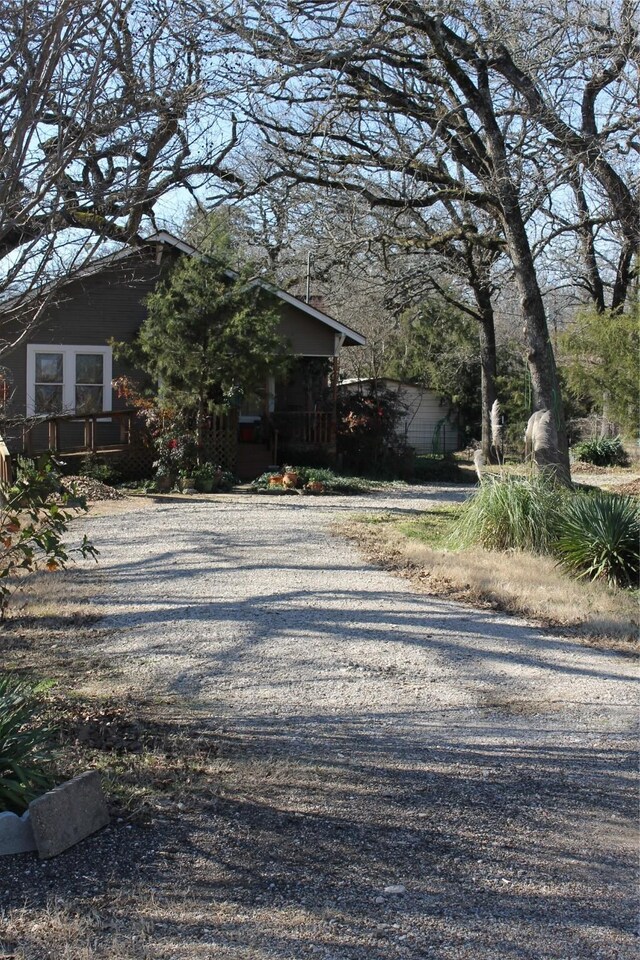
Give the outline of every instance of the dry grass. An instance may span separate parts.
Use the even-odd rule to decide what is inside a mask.
[[[131,916],[131,907],[139,908],[138,899],[116,896],[108,904],[94,903],[91,909],[71,908],[58,898],[52,897],[44,907],[36,909],[32,907],[15,910],[5,917],[0,914],[2,925],[0,936],[0,958],[9,957],[13,960],[73,960],[147,960],[150,956],[149,943],[154,930],[153,920],[144,916]]]
[[[359,542],[368,558],[409,578],[425,592],[524,616],[545,626],[561,627],[589,640],[626,648],[638,638],[639,616],[637,592],[614,591],[601,584],[579,581],[561,572],[551,558],[518,551],[503,553],[473,548],[453,552],[442,546],[451,511],[441,511],[442,519],[439,523],[433,512],[426,521],[418,520],[411,524],[393,517],[376,518],[374,523],[361,518],[342,528],[342,532]]]

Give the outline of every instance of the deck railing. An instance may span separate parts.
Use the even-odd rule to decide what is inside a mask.
[[[23,450],[25,454],[31,455],[44,448],[54,452],[69,455],[76,453],[115,453],[127,449],[133,442],[136,409],[114,411],[103,411],[88,415],[66,414],[30,421],[23,429]],[[82,425],[82,443],[77,443],[77,433],[70,443],[65,443],[61,429],[64,424]],[[46,425],[46,443],[42,435],[36,436],[36,432],[41,432]],[[118,438],[114,439],[114,423],[118,429]],[[107,432],[107,436],[100,437],[101,431]]]
[[[330,445],[335,443],[335,422],[331,414],[327,412],[293,412],[291,413],[275,413],[272,418],[273,427],[277,430],[281,443],[297,443],[313,445]]]

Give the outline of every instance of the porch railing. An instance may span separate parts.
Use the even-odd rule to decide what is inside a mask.
[[[44,449],[63,454],[86,453],[107,453],[125,451],[134,441],[134,425],[137,412],[133,409],[114,411],[103,411],[88,415],[66,414],[30,421],[23,429],[23,452],[28,456]],[[82,428],[82,443],[77,442],[78,432],[74,429],[72,439],[62,437],[62,426],[71,424]],[[43,435],[46,427],[46,442]]]
[[[331,414],[327,412],[293,412],[291,413],[275,413],[272,418],[272,425],[277,432],[281,443],[298,443],[312,445],[332,445],[335,441],[335,422]]]

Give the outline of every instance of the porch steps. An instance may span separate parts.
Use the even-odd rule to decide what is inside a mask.
[[[249,481],[253,480],[262,474],[271,466],[272,456],[270,449],[264,444],[260,443],[245,443],[243,442],[238,444],[237,450],[235,472],[238,478],[242,481]]]

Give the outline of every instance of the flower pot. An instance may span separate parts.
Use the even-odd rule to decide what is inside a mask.
[[[214,478],[209,478],[207,479],[198,479],[196,482],[196,488],[201,492],[206,493],[210,493],[213,491],[214,483]]]
[[[320,481],[311,481],[307,483],[305,489],[312,493],[321,493],[325,492],[325,485]]]
[[[282,482],[285,487],[292,489],[298,486],[299,479],[299,475],[295,472],[289,471],[284,474],[282,478]]]
[[[269,478],[269,487],[279,487],[283,485],[283,481],[284,479],[282,475],[274,475]]]
[[[180,482],[180,487],[182,492],[191,491],[195,490],[195,481],[193,477],[183,477]]]
[[[167,492],[172,488],[173,484],[173,478],[169,475],[163,475],[155,477],[155,485],[158,492]]]

